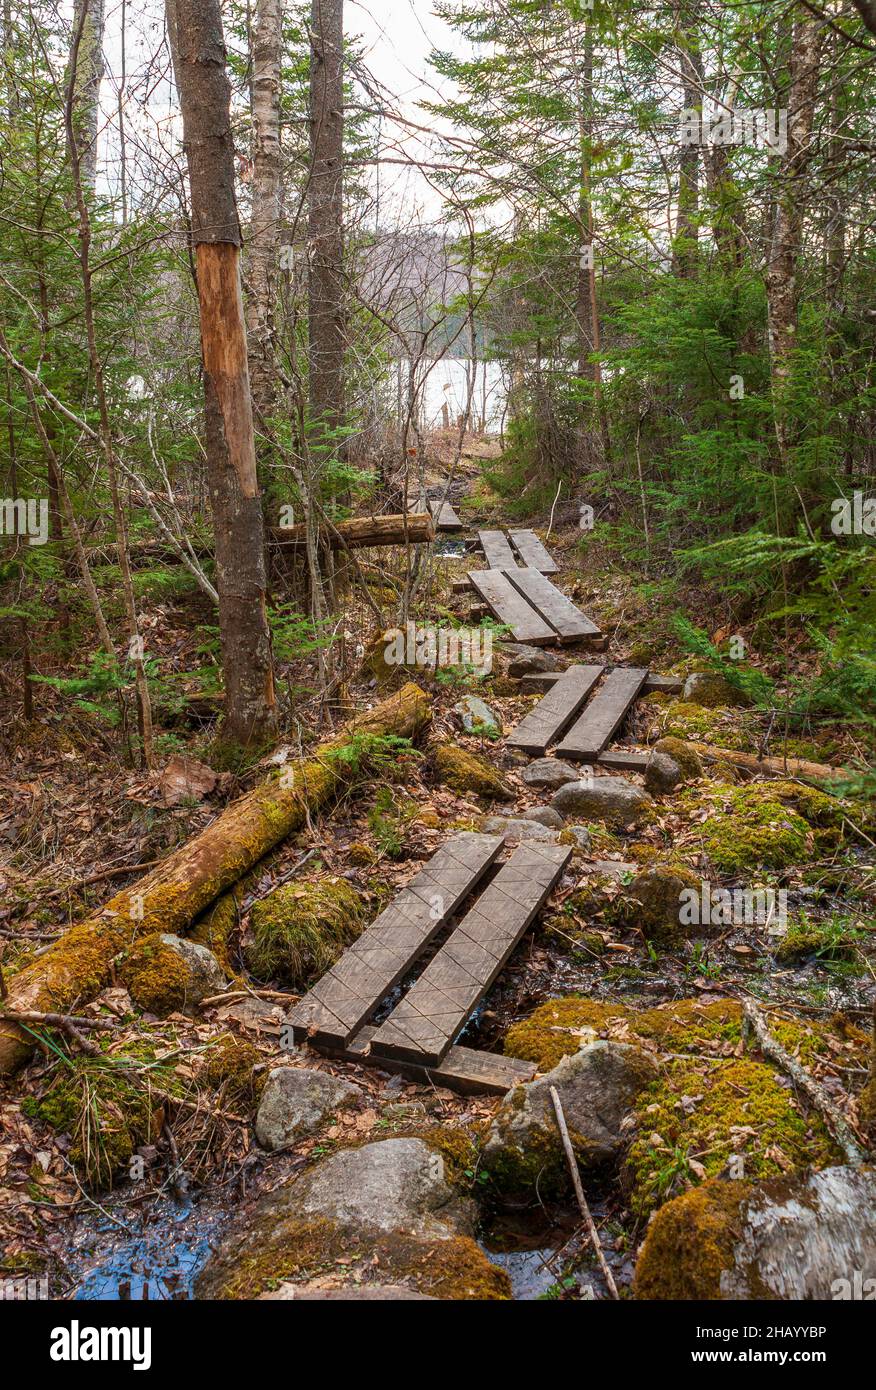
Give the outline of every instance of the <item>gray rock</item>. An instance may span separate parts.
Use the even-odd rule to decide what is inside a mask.
[[[204,999],[222,992],[228,987],[225,974],[214,953],[205,946],[169,933],[163,933],[161,937],[162,944],[174,951],[180,958],[185,966],[189,977],[186,983],[186,999],[185,1012],[190,1012]]]
[[[556,810],[568,820],[576,816],[585,816],[589,819],[598,819],[612,826],[621,826],[637,821],[652,804],[650,795],[640,787],[621,777],[604,776],[565,784],[554,794],[551,803]]]
[[[545,1075],[514,1090],[503,1101],[491,1125],[483,1152],[483,1164],[502,1186],[516,1191],[532,1184],[539,1171],[547,1184],[565,1186],[568,1177],[549,1087],[556,1087],[580,1164],[588,1169],[598,1167],[618,1158],[628,1138],[622,1126],[642,1090],[658,1075],[659,1067],[649,1055],[628,1044],[592,1040]]]
[[[322,1071],[283,1067],[271,1071],[264,1089],[255,1121],[256,1137],[263,1148],[274,1151],[289,1147],[318,1129],[327,1117],[339,1108],[361,1097],[363,1093],[359,1087]]]
[[[682,770],[677,762],[667,753],[654,750],[650,753],[644,775],[644,784],[649,793],[656,795],[662,795],[670,792],[684,780]]]
[[[522,818],[552,829],[562,829],[565,823],[562,817],[552,806],[530,808],[522,813]]]
[[[554,758],[541,758],[532,762],[521,775],[524,782],[530,786],[555,788],[580,779],[580,770],[568,763]]]
[[[463,697],[453,708],[453,712],[459,717],[464,732],[492,737],[500,735],[502,731],[501,721],[491,708],[479,697],[470,695]]]
[[[580,848],[584,850],[590,850],[592,843],[592,838],[591,833],[587,827],[582,825],[573,825],[566,827],[569,831],[576,839]]]
[[[501,651],[510,658],[508,674],[515,678],[526,674],[555,672],[560,668],[557,656],[546,650],[519,643],[505,643],[501,644]]]
[[[559,832],[530,819],[510,817],[486,817],[483,823],[484,832],[490,834],[501,834],[509,845],[525,842],[557,843]]]

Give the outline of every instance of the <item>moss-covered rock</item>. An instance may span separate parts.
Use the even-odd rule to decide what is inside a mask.
[[[495,768],[483,758],[447,741],[434,745],[433,757],[437,779],[452,789],[462,794],[473,793],[491,800],[513,800],[516,794]]]
[[[634,1284],[634,1297],[644,1300],[716,1300],[721,1298],[721,1276],[733,1263],[733,1251],[741,1229],[740,1210],[750,1190],[749,1183],[712,1180],[678,1197],[664,1206],[651,1222],[637,1261]]]
[[[690,935],[691,929],[680,924],[680,914],[683,893],[687,890],[699,891],[701,881],[692,871],[679,864],[656,864],[643,868],[634,878],[621,902],[626,920],[640,929],[645,938],[659,944],[672,945]]]
[[[687,742],[705,743],[718,748],[754,751],[757,745],[752,713],[731,708],[709,708],[655,691],[639,701],[638,710],[646,721],[647,736],[653,741],[668,737]]]
[[[703,847],[716,869],[729,874],[763,865],[779,869],[803,862],[815,851],[834,847],[842,833],[843,804],[816,789],[793,782],[767,781],[750,783],[723,794],[702,825]]]
[[[248,1115],[255,1111],[265,1085],[267,1072],[263,1066],[264,1056],[252,1043],[229,1034],[218,1040],[210,1052],[199,1078],[208,1086],[221,1092],[224,1104],[231,1110]]]
[[[343,951],[361,932],[364,926],[364,910],[361,898],[345,880],[326,877],[295,880],[279,888],[252,906],[251,931],[244,948],[247,964],[258,979],[277,978],[302,988],[313,982],[340,957]]]
[[[201,1000],[225,989],[225,974],[213,953],[203,945],[165,933],[152,933],[134,942],[121,965],[120,975],[134,1002],[140,1009],[162,1018],[173,1012],[193,1012]]]
[[[685,780],[692,781],[702,776],[703,770],[702,762],[697,752],[683,739],[671,737],[665,737],[658,740],[654,746],[654,751],[665,754],[671,758],[678,766]]]
[[[683,700],[708,708],[744,707],[750,705],[750,699],[737,687],[721,675],[711,672],[693,672],[687,677],[683,691]]]
[[[358,867],[370,867],[376,863],[379,856],[373,848],[365,843],[357,841],[350,844],[347,848],[347,857],[350,863]]]

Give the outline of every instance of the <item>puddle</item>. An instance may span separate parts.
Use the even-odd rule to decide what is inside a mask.
[[[192,1299],[195,1280],[212,1249],[218,1233],[229,1214],[201,1201],[182,1206],[168,1199],[148,1203],[148,1212],[132,1214],[130,1207],[105,1207],[108,1215],[80,1225],[63,1258],[67,1273],[75,1282],[69,1296],[75,1300],[122,1301],[178,1301]]]
[[[462,558],[466,553],[466,541],[461,538],[450,538],[439,535],[433,543],[433,554],[439,558]]]

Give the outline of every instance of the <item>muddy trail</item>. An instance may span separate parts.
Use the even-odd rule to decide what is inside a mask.
[[[680,1219],[696,1252],[701,1193],[721,1193],[721,1220],[732,1229],[751,1194],[848,1167],[869,1148],[876,827],[866,803],[791,776],[752,774],[735,760],[768,753],[847,768],[859,750],[818,723],[778,736],[775,718],[681,649],[665,619],[665,596],[583,541],[573,512],[559,507],[550,536],[542,517],[536,530],[560,565],[554,583],[598,623],[609,640],[601,652],[519,645],[459,589],[472,557],[471,526],[501,522],[501,502],[471,476],[449,493],[469,529],[434,542],[426,621],[479,628],[490,637],[488,663],[444,669],[387,669],[384,638],[361,617],[361,665],[350,699],[362,708],[411,679],[429,693],[431,716],[422,736],[387,744],[358,782],[270,852],[232,893],[222,930],[153,934],[117,953],[107,985],[75,1012],[94,1023],[99,1055],[62,1036],[3,1086],[0,1164],[4,1278],[47,1277],[53,1296],[84,1300],[283,1296],[375,1285],[444,1298],[599,1299],[611,1296],[574,1194],[546,1085],[558,1089],[603,1255],[622,1297],[716,1296],[693,1253],[666,1263]],[[529,1062],[534,1080],[507,1095],[466,1094],[322,1052],[288,1036],[287,1013],[451,835],[501,834],[507,855],[520,843],[568,845],[571,857],[548,901],[455,1039],[459,1046]],[[541,772],[506,737],[539,700],[520,679],[589,660],[676,676],[680,691],[642,695],[612,740],[612,749],[648,755],[643,771],[585,773],[552,755]],[[26,885],[39,850],[32,813],[16,831],[3,923],[7,968],[32,960],[64,926],[138,880],[135,873],[42,898]],[[134,814],[150,820],[139,854],[156,858],[209,823],[219,805],[270,768],[266,765],[160,807],[148,785],[127,779]],[[110,788],[101,786],[87,814],[106,839],[101,871],[122,859]],[[391,1013],[409,978],[384,1000],[375,1023]],[[447,940],[445,932],[416,967],[419,974]],[[648,1248],[661,1251],[662,1286]],[[692,609],[704,596],[679,594]]]

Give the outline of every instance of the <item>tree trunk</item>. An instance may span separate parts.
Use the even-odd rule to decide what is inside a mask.
[[[789,79],[787,148],[779,177],[776,212],[767,270],[768,328],[775,430],[781,468],[787,473],[794,436],[790,403],[788,399],[797,331],[797,264],[801,248],[806,200],[806,176],[809,164],[819,77],[819,65],[822,36],[819,21],[806,13],[794,21]]]
[[[252,206],[247,272],[247,332],[252,399],[257,428],[263,431],[276,410],[276,370],[274,344],[274,317],[280,222],[280,74],[282,27],[281,0],[257,0],[252,52],[252,155],[253,161]]]
[[[333,435],[344,423],[344,370],[345,324],[343,285],[343,133],[344,129],[343,52],[343,0],[312,0],[311,24],[309,241],[310,245],[309,289],[309,343],[310,353],[309,406],[312,431],[311,440],[318,463],[326,461]]]
[[[215,554],[226,709],[223,731],[226,740],[245,746],[266,741],[274,731],[276,722],[271,643],[265,608],[266,577],[263,521],[258,483],[239,265],[241,239],[234,189],[234,152],[230,118],[230,90],[219,0],[176,0],[168,6],[168,27],[172,35],[189,171],[204,370],[207,468],[215,535]]]
[[[412,738],[424,728],[430,716],[429,696],[411,682],[393,696],[348,723],[341,735],[318,745],[308,759],[298,759],[228,806],[207,828],[132,887],[116,895],[95,914],[70,929],[41,956],[8,980],[7,1011],[69,1011],[94,997],[109,979],[112,961],[138,934],[181,931],[278,843],[307,824],[308,818],[369,772],[367,746],[359,745],[358,756],[349,754],[363,734]],[[12,1023],[0,1022],[0,1075],[11,1072],[31,1054],[34,1039]]]
[[[73,20],[71,62],[72,70],[68,75],[68,84],[72,82],[74,132],[80,160],[80,174],[84,190],[93,195],[96,180],[100,85],[104,72],[103,46],[105,13],[104,0],[75,0]]]
[[[320,528],[319,542],[334,549],[346,549],[393,545],[403,546],[409,543],[425,543],[434,539],[435,532],[433,516],[429,512],[353,518]],[[270,535],[272,542],[280,547],[303,548],[307,543],[307,526],[302,524],[289,528],[271,528]]]
[[[696,276],[698,246],[699,186],[700,146],[683,144],[680,151],[678,201],[675,243],[673,257],[677,273],[685,279]],[[703,99],[702,58],[692,16],[685,3],[679,7],[677,45],[682,76],[683,104],[686,111],[695,110],[702,116]]]

